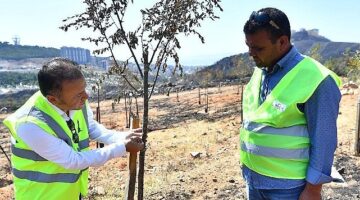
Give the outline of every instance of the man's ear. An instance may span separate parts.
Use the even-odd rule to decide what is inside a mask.
[[[287,47],[288,49],[290,43],[288,37],[285,35],[283,35],[279,38],[280,48],[283,52],[283,50],[287,50]]]
[[[55,105],[57,105],[57,101],[58,103],[57,99],[58,98],[54,96],[49,94],[49,95],[46,96],[47,100],[51,103]]]

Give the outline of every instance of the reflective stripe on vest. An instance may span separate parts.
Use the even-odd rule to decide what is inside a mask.
[[[289,159],[309,159],[309,147],[293,149],[277,148],[268,147],[257,145],[247,142],[241,141],[241,149],[246,152],[261,156],[265,156],[278,158]],[[263,134],[277,135],[290,136],[294,136],[307,138],[309,134],[306,127],[301,125],[302,126],[294,126],[283,128],[276,128],[254,122],[244,121],[244,129],[251,132],[257,132]]]
[[[76,174],[68,173],[48,174],[35,171],[21,171],[14,168],[13,167],[12,173],[18,178],[25,179],[37,182],[48,183],[58,182],[71,183],[75,183],[80,177],[83,171],[87,170],[88,168],[85,169],[80,171],[80,173]]]
[[[59,138],[63,140],[70,146],[72,146],[72,141],[71,139],[66,133],[59,125],[55,120],[46,113],[42,111],[35,107],[33,107],[29,114],[31,116],[35,117],[44,122],[53,130],[58,137]],[[84,139],[86,140],[79,141],[79,149],[81,150],[86,148],[89,147],[89,138]],[[86,106],[84,105],[82,109],[85,120],[87,125],[88,125],[88,119]]]
[[[58,138],[59,138],[65,141],[69,146],[74,146],[72,145],[72,141],[71,139],[66,133],[55,120],[46,113],[42,111],[35,107],[33,107],[29,114],[29,115],[34,117],[44,122],[54,131]]]
[[[309,148],[291,149],[285,149],[275,148],[260,146],[245,142],[241,142],[241,148],[242,150],[255,155],[271,157],[287,159],[309,159]]]
[[[79,141],[79,145],[78,143],[79,146],[79,149],[82,150],[89,147],[89,142],[90,144],[89,138],[87,138],[81,141]]]
[[[88,117],[86,104],[85,103],[82,109],[83,115],[87,126],[89,125],[88,121]],[[86,128],[88,129],[89,127]]]
[[[282,128],[276,128],[262,124],[254,122],[244,121],[243,127],[247,130],[253,132],[260,132],[264,134],[272,134],[276,133],[278,135],[294,136],[303,137],[309,137],[308,131],[306,126],[301,126],[303,125],[298,126],[294,126]]]
[[[35,161],[46,161],[48,160],[42,157],[38,154],[35,152],[31,150],[28,150],[15,147],[12,143],[11,147],[12,153],[17,156],[23,158]]]

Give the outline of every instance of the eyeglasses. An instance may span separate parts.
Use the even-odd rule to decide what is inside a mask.
[[[69,128],[72,133],[72,138],[75,143],[79,143],[79,136],[76,130],[74,122],[70,119],[67,121],[66,122]]]
[[[253,11],[251,15],[250,16],[249,20],[252,20],[256,22],[261,24],[265,24],[269,23],[270,25],[278,30],[280,30],[280,28],[270,17],[267,13],[260,11],[261,12]]]

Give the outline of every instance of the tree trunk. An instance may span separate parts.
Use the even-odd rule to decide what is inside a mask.
[[[2,147],[0,143],[0,148],[7,159],[9,163],[10,168],[11,170],[11,160],[10,159],[3,148]]]
[[[126,126],[131,127],[131,120],[130,120],[132,116],[132,98],[133,97],[129,96],[128,107],[129,105],[128,119],[129,119],[128,124],[128,125]]]
[[[128,112],[127,107],[127,101],[126,92],[125,95],[125,99],[124,97],[125,101],[125,110],[126,114],[125,112],[126,116],[126,125],[125,123],[126,128],[129,128],[128,124],[129,125],[128,114],[127,110]]]
[[[136,116],[139,117],[139,110],[138,106],[137,97],[135,96],[136,110]]]
[[[240,93],[240,82],[237,86],[237,95],[241,94]]]
[[[99,123],[101,123],[100,106],[100,90],[98,85],[97,92],[97,101],[96,116],[96,121]],[[96,147],[99,148],[103,148],[104,146],[104,144],[102,143],[96,142]]]
[[[198,92],[199,102],[198,102],[200,106],[201,102],[201,98],[200,87],[199,85]]]
[[[179,93],[178,95],[179,91],[178,89],[176,90],[177,96],[177,102],[179,102]]]
[[[206,101],[205,113],[208,113],[208,88],[206,85],[205,94],[205,103]]]
[[[357,108],[357,112],[356,129],[355,135],[354,152],[355,150],[354,154],[355,156],[359,156],[360,154],[360,95],[358,98]]]
[[[143,200],[144,173],[145,159],[145,154],[147,146],[146,147],[148,128],[148,110],[149,96],[148,92],[149,88],[148,81],[149,66],[150,67],[147,61],[147,57],[143,56],[145,57],[144,68],[144,80],[143,84],[144,94],[143,92],[144,98],[143,103],[144,107],[143,120],[143,136],[142,138],[145,146],[143,150],[140,152],[139,159],[139,166],[138,185],[138,200]]]

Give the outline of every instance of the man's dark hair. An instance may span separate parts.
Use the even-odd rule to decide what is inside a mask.
[[[58,95],[62,89],[62,85],[63,81],[70,80],[75,80],[79,79],[84,78],[79,66],[77,63],[65,58],[54,58],[44,64],[41,69],[38,73],[38,81],[39,87],[41,92],[45,97],[50,94],[53,95]]]
[[[246,35],[251,34],[253,34],[261,30],[265,30],[266,31],[270,34],[270,38],[273,43],[275,43],[277,39],[284,35],[288,36],[289,41],[291,37],[291,32],[290,25],[289,21],[285,13],[275,8],[264,8],[252,13],[249,19],[245,24],[243,30]]]

